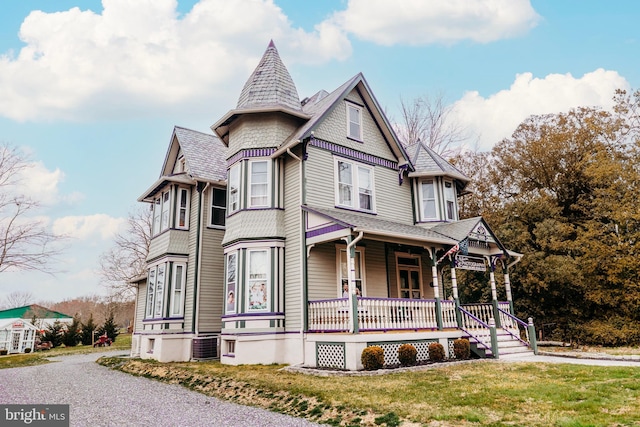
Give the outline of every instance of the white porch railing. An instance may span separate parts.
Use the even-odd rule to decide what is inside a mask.
[[[510,307],[508,302],[498,302],[499,314],[499,321],[502,328],[507,330],[516,336],[519,334],[519,327],[515,320],[515,317],[509,315]],[[495,317],[492,303],[480,303],[478,304],[467,304],[461,305],[464,309],[488,325],[490,319]]]
[[[400,330],[437,329],[436,300],[419,300],[358,297],[358,323],[360,331],[379,331]],[[349,325],[349,310],[347,298],[313,301],[308,302],[308,310],[309,332],[320,331],[327,332],[348,331]],[[443,328],[457,328],[454,301],[441,301]]]
[[[473,338],[478,344],[486,349],[491,350],[491,333],[489,324],[467,310],[467,306],[460,308],[461,318],[461,329]]]

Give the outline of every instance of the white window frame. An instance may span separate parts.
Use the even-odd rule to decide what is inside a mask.
[[[156,280],[154,304],[153,318],[163,318],[164,299],[165,289],[167,282],[167,271],[168,263],[162,263],[157,265],[156,276]]]
[[[432,221],[440,219],[439,211],[438,194],[437,181],[433,178],[425,179],[420,181],[418,190],[419,196],[420,215],[423,221]],[[427,216],[425,209],[425,205],[424,190],[425,184],[429,184],[430,183],[433,189],[433,204],[435,216]]]
[[[161,205],[160,228],[160,233],[170,228],[170,222],[171,200],[172,198],[170,189],[161,193]]]
[[[444,180],[444,213],[446,220],[451,221],[456,221],[458,218],[457,206],[456,193],[456,189],[453,181],[449,180]],[[451,203],[451,212],[449,209],[449,203]]]
[[[228,176],[228,195],[227,193],[228,202],[227,211],[228,215],[240,210],[240,204],[242,192],[241,181],[242,183],[241,174],[241,163],[237,163],[229,169]]]
[[[249,176],[248,183],[248,208],[254,208],[269,207],[271,199],[271,162],[266,159],[257,159],[255,160],[250,160],[248,164],[249,169],[248,176]],[[263,163],[266,165],[265,182],[254,182],[254,172],[253,170],[254,166]],[[266,186],[266,194],[254,195],[254,184],[257,186]],[[254,198],[259,198],[264,198],[264,203],[260,203],[254,202]]]
[[[336,262],[337,290],[338,298],[344,298],[343,289],[344,283],[348,281],[348,271],[346,272],[347,276],[343,277],[342,264],[342,258],[344,255],[346,263],[347,250],[345,245],[336,245]],[[359,258],[360,270],[360,278],[355,277],[356,287],[360,284],[360,296],[366,296],[366,281],[365,258],[365,247],[356,247],[355,251],[356,255],[354,262],[356,262]],[[356,267],[356,273],[358,270]]]
[[[147,284],[147,298],[145,312],[145,318],[153,318],[155,292],[156,272],[156,266],[152,266],[148,271]]]
[[[186,263],[173,263],[171,286],[171,294],[170,303],[171,307],[170,312],[170,316],[184,316],[184,299],[186,280]],[[179,282],[180,284],[180,288],[176,287]],[[181,273],[177,273],[179,269]]]
[[[187,230],[189,229],[190,203],[190,190],[186,188],[182,187],[178,187],[177,190],[176,217],[176,223],[175,227],[178,229]],[[185,219],[184,224],[180,224],[181,216],[183,210]],[[184,206],[182,206],[183,200],[184,202]]]
[[[347,101],[346,104],[347,135],[348,138],[353,139],[359,141],[363,141],[363,108],[356,104]],[[357,113],[357,120],[352,120],[352,111]],[[357,126],[357,134],[352,133],[352,125]]]
[[[376,213],[375,180],[374,167],[342,158],[338,157],[334,157],[334,177],[335,187],[334,189],[336,206],[341,207],[349,208],[365,212]],[[370,187],[371,209],[362,208],[360,201],[361,188],[360,185],[360,171],[366,171],[369,175]],[[351,168],[351,183],[346,183],[340,182],[340,163],[349,164]],[[347,185],[351,186],[351,205],[341,200],[341,185]]]
[[[270,295],[271,291],[270,286],[271,267],[270,250],[266,249],[255,249],[247,250],[246,281],[245,293],[246,295],[246,312],[268,312],[270,308]],[[260,272],[264,277],[252,277],[252,271],[254,256],[259,253],[264,253],[264,272]],[[262,298],[262,303],[259,305],[257,304]],[[260,288],[264,285],[264,289]]]
[[[152,229],[152,235],[154,236],[160,233],[160,225],[161,207],[161,203],[162,197],[160,196],[153,200],[152,209],[153,224]]]
[[[237,312],[238,292],[238,251],[226,253],[225,260],[225,314],[233,314]],[[233,275],[230,275],[231,267],[233,265]]]
[[[226,199],[227,195],[227,191],[222,188],[211,187],[210,192],[210,201],[209,222],[209,226],[215,228],[224,228],[226,223],[227,203]],[[215,205],[215,192],[217,191],[224,193],[224,200],[222,205]],[[215,216],[214,213],[215,210],[222,211],[222,224],[215,224],[214,221]]]

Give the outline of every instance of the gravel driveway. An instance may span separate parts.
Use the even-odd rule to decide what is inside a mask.
[[[56,363],[20,368],[0,369],[0,403],[59,404],[69,404],[71,425],[92,427],[103,426],[160,426],[164,427],[215,426],[233,427],[266,426],[282,427],[291,426],[319,426],[305,420],[219,400],[187,389],[181,386],[168,384],[111,370],[96,364],[94,360],[103,355],[122,355],[123,351],[113,352],[107,353],[65,356],[52,358]]]

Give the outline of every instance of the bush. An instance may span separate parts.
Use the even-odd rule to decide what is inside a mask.
[[[412,366],[416,364],[417,352],[416,348],[411,344],[402,344],[398,349],[398,358],[402,366]]]
[[[381,369],[384,365],[384,351],[381,347],[377,346],[370,346],[365,348],[362,352],[361,359],[362,364],[365,370],[374,370]]]
[[[8,353],[8,349],[0,349],[0,355],[7,355]]]
[[[468,340],[463,338],[454,340],[453,344],[453,348],[454,354],[456,359],[463,360],[470,358],[470,344]]]
[[[31,348],[25,348],[24,351],[24,353],[29,353],[31,352]]]
[[[444,347],[439,343],[431,343],[428,348],[429,354],[429,360],[435,362],[439,362],[444,360],[445,358],[445,354]]]

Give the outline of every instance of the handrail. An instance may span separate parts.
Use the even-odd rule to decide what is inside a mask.
[[[470,318],[482,326],[490,332],[490,326],[486,323],[463,308],[458,306],[458,310],[465,316]],[[491,351],[493,349],[483,341],[480,336],[474,335],[471,331],[467,330],[464,326],[460,326],[460,329],[475,339],[477,343],[478,343],[487,349]]]
[[[531,348],[528,328],[528,324],[523,321],[510,313],[498,308],[498,310],[501,314],[505,315],[512,320],[515,320],[515,322],[524,328],[527,337],[527,341],[523,340],[521,337],[514,334],[506,328],[503,328],[503,331],[510,335],[521,342]]]
[[[470,317],[474,320],[479,323],[483,326],[487,328],[491,327],[486,323],[485,324],[482,320],[475,316],[471,313],[460,306],[460,307],[457,308],[463,313]]]
[[[514,316],[508,312],[498,308],[499,311],[514,320],[522,326],[526,328],[527,326],[528,328],[528,324],[523,321],[515,316]]]

